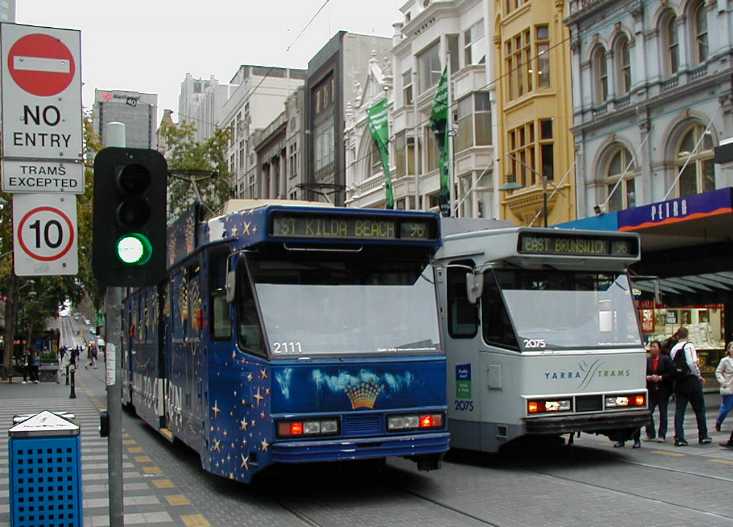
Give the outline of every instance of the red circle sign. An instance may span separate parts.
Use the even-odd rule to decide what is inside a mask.
[[[46,34],[36,33],[19,38],[11,47],[7,59],[8,68],[12,77],[20,88],[33,95],[40,96],[53,96],[65,90],[73,80],[75,72],[75,62],[72,54],[68,47],[59,39]]]
[[[75,235],[73,224],[68,216],[61,210],[55,207],[41,206],[30,210],[18,221],[17,234],[18,242],[25,253],[32,258],[39,261],[48,262],[58,260],[68,253],[73,245]],[[66,224],[69,234],[69,238],[66,244],[59,244],[59,251],[48,255],[39,254],[30,249],[23,236],[23,230],[26,224],[30,220],[35,218],[33,216],[41,213],[47,213],[58,217]],[[36,234],[40,243],[40,225]],[[60,242],[63,233],[60,230],[58,234]]]

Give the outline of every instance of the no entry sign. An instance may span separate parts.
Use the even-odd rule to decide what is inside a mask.
[[[62,275],[72,275],[78,273],[77,237],[76,226],[77,217],[76,210],[76,197],[72,195],[59,195],[18,194],[13,197],[14,269],[17,276]]]
[[[80,33],[75,30],[48,28],[3,23],[0,29],[2,68],[2,124],[3,156],[5,160],[38,160],[77,163],[82,159],[81,74],[80,69]],[[78,181],[73,185],[52,185],[42,189],[7,189],[16,192],[58,191],[83,193],[83,181]],[[22,171],[21,175],[33,175],[41,173],[46,169],[29,167]],[[71,168],[63,172],[77,177],[80,170]]]
[[[46,97],[56,95],[66,90],[74,79],[76,68],[76,64],[73,54],[67,45],[61,40],[45,33],[33,33],[24,36],[17,40],[9,50],[7,59],[9,73],[17,85],[25,91],[33,95]]]

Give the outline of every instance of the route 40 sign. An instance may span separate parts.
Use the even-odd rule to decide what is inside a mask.
[[[76,197],[72,195],[32,194],[15,194],[13,198],[14,269],[17,276],[62,275],[74,275],[78,273],[77,243],[78,235],[76,231],[77,218],[76,207]]]
[[[75,30],[40,27],[4,23],[0,26],[2,98],[3,191],[15,193],[58,192],[79,194],[84,192],[84,180],[82,158],[81,76],[80,65],[80,32]]]

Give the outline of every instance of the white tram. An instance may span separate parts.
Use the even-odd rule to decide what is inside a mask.
[[[525,435],[557,435],[578,432],[603,434],[615,439],[629,436],[649,419],[645,378],[645,358],[626,268],[640,258],[639,238],[633,234],[508,227],[492,220],[447,219],[443,226],[444,246],[436,255],[437,284],[448,363],[448,416],[452,447],[494,452],[508,442]]]

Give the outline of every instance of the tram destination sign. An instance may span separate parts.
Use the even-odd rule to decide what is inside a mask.
[[[427,241],[437,239],[438,234],[437,221],[431,218],[404,218],[349,216],[289,214],[278,214],[273,217],[271,227],[271,235],[277,237],[319,239],[333,239],[380,240]]]
[[[620,258],[637,257],[639,253],[639,240],[635,237],[621,237],[578,235],[570,235],[535,233],[520,233],[518,250],[520,254],[535,255],[562,256],[605,257],[615,257]]]

